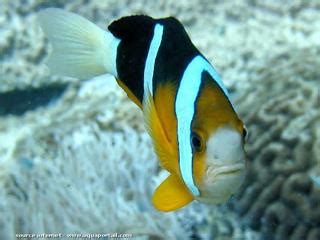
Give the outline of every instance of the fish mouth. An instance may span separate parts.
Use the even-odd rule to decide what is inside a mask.
[[[206,173],[207,177],[211,179],[216,179],[216,178],[221,176],[236,175],[241,173],[245,168],[245,164],[241,163],[237,163],[237,164],[228,165],[220,166],[215,165],[207,166]]]
[[[242,183],[245,175],[245,163],[237,163],[236,164],[219,166],[215,165],[211,165],[207,166],[206,173],[203,179],[203,183],[200,188],[201,195],[196,199],[203,202],[217,204],[225,202],[231,195],[235,193]]]

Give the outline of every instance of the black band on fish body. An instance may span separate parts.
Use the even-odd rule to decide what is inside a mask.
[[[113,35],[121,40],[118,47],[116,60],[118,77],[130,90],[141,103],[143,102],[144,88],[143,81],[145,64],[151,40],[153,36],[154,27],[156,23],[154,19],[150,17],[141,15],[124,17],[111,23],[108,27],[108,29]]]
[[[118,77],[130,90],[141,103],[143,102],[144,90],[144,71],[147,57],[151,42],[153,37],[155,25],[158,23],[164,26],[164,30],[160,46],[155,60],[155,64],[153,74],[153,93],[159,84],[171,81],[177,88],[185,69],[189,62],[197,55],[201,55],[192,43],[183,26],[178,20],[173,17],[158,19],[154,19],[148,16],[140,15],[121,18],[111,23],[108,28],[113,35],[121,40],[117,52],[117,67]]]
[[[158,22],[164,26],[164,32],[162,40],[158,53],[154,70],[153,85],[154,91],[158,85],[170,81],[178,88],[180,81],[187,66],[196,55],[200,54],[196,48],[191,41],[186,31],[181,23],[177,19],[173,17],[159,19]]]

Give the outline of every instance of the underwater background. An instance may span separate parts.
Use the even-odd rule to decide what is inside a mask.
[[[0,240],[19,239],[16,234],[23,233],[131,233],[135,239],[271,239],[320,240],[320,1],[288,0],[236,0],[232,1],[210,0],[180,1],[120,0],[43,1],[37,0],[0,0]],[[166,213],[157,212],[152,206],[150,200],[153,190],[164,177],[152,148],[151,140],[145,130],[141,111],[129,100],[109,74],[82,82],[74,79],[51,76],[45,64],[50,48],[36,20],[36,12],[47,7],[58,7],[80,14],[104,28],[112,21],[123,16],[134,14],[146,14],[156,17],[175,16],[182,22],[194,43],[216,68],[230,91],[238,111],[249,131],[249,137],[246,147],[248,158],[248,173],[245,182],[238,193],[224,205],[216,206],[194,203],[176,212]]]

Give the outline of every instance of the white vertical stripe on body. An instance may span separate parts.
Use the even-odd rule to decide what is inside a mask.
[[[191,141],[191,126],[195,111],[195,105],[201,84],[201,76],[203,71],[207,71],[219,85],[224,92],[226,96],[228,96],[228,92],[217,73],[214,69],[203,57],[198,55],[199,56],[194,57],[187,67],[184,73],[177,93],[175,105],[177,120],[177,128],[179,152],[179,165],[183,180],[190,191],[195,196],[200,196],[199,188],[195,185],[193,177],[193,161]]]
[[[110,53],[108,57],[108,59],[105,59],[104,64],[109,73],[110,73],[116,77],[117,79],[118,77],[117,66],[116,61],[117,57],[118,47],[121,41],[121,40],[112,35],[110,32],[106,31],[105,32],[105,41],[107,41],[109,37],[110,38],[111,38],[109,45]],[[110,36],[111,34],[112,38]]]
[[[146,92],[148,91],[153,97],[153,77],[155,62],[158,51],[162,40],[163,30],[163,25],[159,24],[156,24],[154,30],[152,41],[151,41],[148,53],[146,60],[144,72],[144,94],[148,93]]]

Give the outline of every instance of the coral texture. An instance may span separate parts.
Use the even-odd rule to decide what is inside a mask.
[[[70,84],[61,99],[50,105],[27,113],[20,117],[8,116],[0,118],[0,239],[15,239],[15,233],[24,232],[130,232],[142,238],[179,239],[258,239],[259,234],[238,225],[243,220],[226,208],[195,204],[176,213],[162,214],[155,212],[150,205],[151,192],[162,179],[149,139],[144,131],[142,115],[109,76],[84,82],[50,75],[45,64],[50,47],[37,24],[35,13],[42,8],[59,7],[81,14],[104,28],[114,19],[131,14],[147,14],[157,17],[174,16],[181,20],[194,43],[215,66],[234,95],[241,93],[239,107],[252,136],[247,145],[248,153],[251,160],[249,177],[233,208],[250,226],[263,232],[265,237],[283,239],[288,235],[293,239],[317,239],[319,232],[320,142],[319,111],[319,51],[313,47],[319,45],[320,33],[320,4],[318,0],[270,1],[255,0],[229,1],[189,1],[107,0],[53,1],[47,0],[7,1],[0,2],[0,92],[41,86],[56,82]]]
[[[71,93],[63,99],[63,104],[42,110],[42,114],[32,113],[16,120],[23,124],[16,135],[11,131],[12,143],[7,135],[0,135],[2,141],[8,142],[8,147],[2,146],[2,150],[7,149],[1,155],[1,206],[0,239],[14,239],[15,233],[110,233],[114,232],[123,233],[131,233],[135,236],[151,236],[163,239],[176,239],[187,238],[190,233],[180,224],[176,215],[172,214],[162,214],[154,210],[150,202],[150,197],[159,171],[149,138],[146,133],[135,128],[135,120],[127,118],[119,113],[121,120],[110,126],[117,117],[116,108],[125,97],[123,93],[119,96],[109,83],[103,90],[101,83],[115,80],[110,76],[96,79],[84,84],[75,95]],[[142,115],[135,109],[132,115],[140,123]],[[124,113],[130,109],[124,107],[118,111]],[[94,93],[96,98],[86,99],[89,95]],[[1,123],[5,126],[6,119],[2,119]],[[94,102],[100,98],[99,103]],[[14,122],[15,118],[9,121]]]
[[[229,237],[243,238],[256,235],[252,231],[240,228],[234,215],[226,208],[222,212],[216,207],[195,203],[177,212],[164,214],[156,211],[150,203],[152,192],[165,176],[160,170],[149,137],[143,128],[142,115],[138,108],[128,101],[124,93],[120,90],[111,76],[106,75],[90,80],[78,87],[70,87],[67,92],[56,104],[28,113],[21,117],[0,118],[0,190],[0,239],[15,239],[15,233],[99,233],[126,232],[142,239],[187,239],[191,238],[206,239]]]
[[[134,14],[148,14],[155,17],[175,16],[184,24],[193,41],[222,74],[225,83],[229,86],[246,84],[246,80],[254,69],[270,55],[271,47],[273,55],[287,50],[292,45],[299,48],[312,46],[318,44],[319,32],[315,31],[320,25],[319,0],[304,1],[300,0],[290,1],[285,0],[277,1],[264,1],[260,0],[250,1],[243,0],[239,1],[185,1],[150,1],[146,0],[132,1],[125,0],[91,1],[54,1],[46,0],[42,1],[30,0],[24,2],[18,1],[2,1],[0,9],[0,28],[1,32],[0,47],[0,92],[16,88],[24,88],[30,86],[39,86],[48,82],[61,81],[65,82],[70,80],[50,76],[44,64],[48,50],[48,45],[36,21],[35,13],[43,8],[50,7],[64,8],[82,15],[93,21],[104,29],[112,21],[123,16]]]
[[[245,219],[246,224],[255,229],[260,229],[267,239],[320,239],[320,189],[315,180],[319,175],[320,159],[319,151],[320,147],[319,135],[320,123],[320,74],[319,47],[310,49],[295,49],[285,54],[273,57],[264,67],[258,70],[260,76],[251,82],[251,87],[244,90],[238,100],[239,107],[249,129],[249,141],[247,145],[248,156],[251,161],[249,165],[249,174],[237,201],[234,205],[234,209]]]

